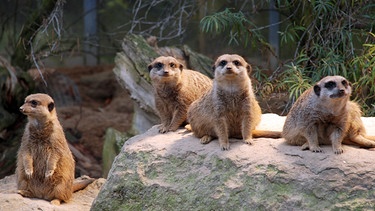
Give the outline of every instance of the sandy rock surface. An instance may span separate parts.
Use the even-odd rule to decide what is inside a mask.
[[[0,181],[0,211],[19,211],[38,210],[51,211],[49,210],[60,211],[89,211],[91,207],[92,203],[94,199],[97,195],[101,187],[104,183],[105,179],[101,178],[96,180],[84,189],[74,193],[71,199],[68,203],[63,203],[59,205],[54,205],[47,201],[46,200],[30,198],[23,197],[15,192],[17,191],[16,179],[15,175],[11,175],[4,178]]]
[[[126,142],[113,164],[107,180],[98,196],[93,203],[92,210],[116,210],[120,209],[131,210],[335,210],[373,210],[375,206],[375,151],[344,145],[344,154],[338,155],[334,154],[331,146],[322,146],[324,153],[315,153],[308,151],[302,151],[300,147],[287,145],[283,139],[270,139],[262,138],[254,139],[254,145],[248,145],[239,140],[231,139],[230,151],[221,151],[217,139],[206,145],[200,144],[199,140],[184,129],[164,134],[157,133],[159,129],[155,126],[145,133],[134,137]],[[262,122],[257,129],[269,129],[281,131],[285,118],[272,114],[262,115]],[[364,122],[369,134],[373,135],[375,131],[375,118],[364,118]]]

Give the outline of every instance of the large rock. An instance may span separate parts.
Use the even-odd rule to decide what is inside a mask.
[[[0,180],[0,211],[8,211],[15,210],[13,211],[39,210],[43,210],[47,211],[51,210],[58,211],[89,211],[92,203],[94,199],[98,194],[101,187],[104,183],[106,179],[100,178],[96,180],[84,189],[79,191],[75,192],[72,197],[68,203],[63,203],[60,205],[54,205],[47,201],[42,199],[30,198],[23,197],[16,193],[17,189],[16,181],[16,177],[14,174],[4,178]]]
[[[217,139],[206,145],[200,144],[198,139],[184,129],[164,134],[159,134],[156,125],[145,133],[134,137],[126,142],[113,164],[106,182],[103,186],[98,196],[93,203],[92,210],[255,210],[330,210],[334,209],[353,210],[375,210],[375,152],[370,150],[362,149],[352,146],[344,146],[344,153],[340,155],[334,155],[331,146],[323,146],[324,153],[313,153],[309,151],[301,151],[300,147],[286,145],[282,139],[268,139],[262,138],[256,139],[254,145],[247,145],[239,140],[231,139],[231,149],[227,151],[221,151]],[[261,129],[271,129],[281,131],[285,118],[272,114],[262,115]],[[375,133],[375,118],[363,118],[369,132]]]

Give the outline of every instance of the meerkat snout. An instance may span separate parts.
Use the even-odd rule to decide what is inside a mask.
[[[25,111],[25,107],[23,106],[26,106],[28,103],[32,108],[36,108],[38,106],[38,102],[36,100],[32,100],[30,101],[26,101],[25,100],[24,105],[22,105],[19,109],[23,114]]]
[[[339,91],[339,95],[341,95],[341,96],[345,94],[345,90],[344,89],[340,89]]]

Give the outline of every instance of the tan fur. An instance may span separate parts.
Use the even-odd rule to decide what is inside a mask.
[[[303,150],[308,149],[313,152],[323,152],[318,144],[332,144],[333,150],[335,154],[340,154],[343,152],[342,143],[347,144],[355,144],[362,147],[375,147],[375,141],[368,139],[372,137],[366,136],[366,132],[361,119],[361,111],[358,105],[354,102],[350,101],[351,87],[350,83],[343,77],[339,76],[327,76],[319,81],[315,86],[305,91],[298,99],[295,103],[287,116],[283,129],[282,134],[288,144],[302,146]]]
[[[212,139],[218,137],[220,146],[222,150],[229,150],[229,144],[228,138],[242,138],[245,143],[252,144],[252,134],[255,128],[259,123],[261,119],[261,109],[255,97],[249,75],[251,71],[251,67],[241,56],[233,54],[224,54],[217,59],[214,65],[215,74],[214,83],[212,89],[191,105],[188,111],[188,121],[190,124],[189,128],[193,131],[194,135],[200,138],[201,143],[205,144],[209,143]],[[280,137],[281,133],[269,131],[256,133],[267,136],[267,135]]]
[[[73,185],[75,167],[75,163],[71,152],[68,147],[63,130],[58,120],[53,99],[48,94],[38,94],[27,95],[24,105],[20,106],[20,111],[24,114],[28,116],[28,121],[22,139],[21,145],[18,152],[16,173],[17,179],[18,193],[26,197],[46,199],[50,201],[54,204],[60,204],[60,201],[68,201],[71,197],[74,190],[82,189],[82,185],[89,185],[93,180],[79,182]]]
[[[174,58],[161,56],[155,59],[148,67],[154,90],[156,108],[161,121],[161,125],[158,132],[163,133],[171,131],[175,131],[186,121],[187,111],[191,103],[203,95],[212,85],[212,80],[199,72],[187,69],[184,69],[184,66]]]

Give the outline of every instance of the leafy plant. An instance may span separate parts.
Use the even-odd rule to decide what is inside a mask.
[[[375,37],[372,31],[375,25],[375,3],[367,0],[317,0],[309,1],[277,0],[274,6],[284,17],[278,24],[285,23],[279,33],[282,47],[294,47],[294,56],[288,61],[279,61],[280,65],[275,73],[271,75],[273,86],[271,90],[283,90],[289,92],[290,100],[292,102],[309,87],[327,75],[340,75],[347,78],[353,85],[352,98],[361,104],[365,115],[375,115],[375,43]],[[236,39],[237,43],[242,40],[245,45],[252,40],[256,40],[264,46],[269,45],[257,32],[261,29],[267,28],[269,26],[257,26],[252,22],[241,11],[234,13],[227,9],[209,16],[201,20],[202,31],[216,33],[222,33],[226,30],[230,30],[231,41],[233,35],[242,35],[241,39]],[[264,3],[254,3],[257,12],[263,10]],[[268,78],[260,84],[270,84]]]
[[[246,46],[248,45],[251,38],[255,38],[254,40],[263,40],[262,35],[255,30],[256,26],[241,12],[233,12],[229,9],[227,7],[224,11],[212,14],[205,17],[201,19],[200,24],[202,32],[220,34],[229,31],[229,44],[233,44],[233,43],[237,44],[242,43]]]

